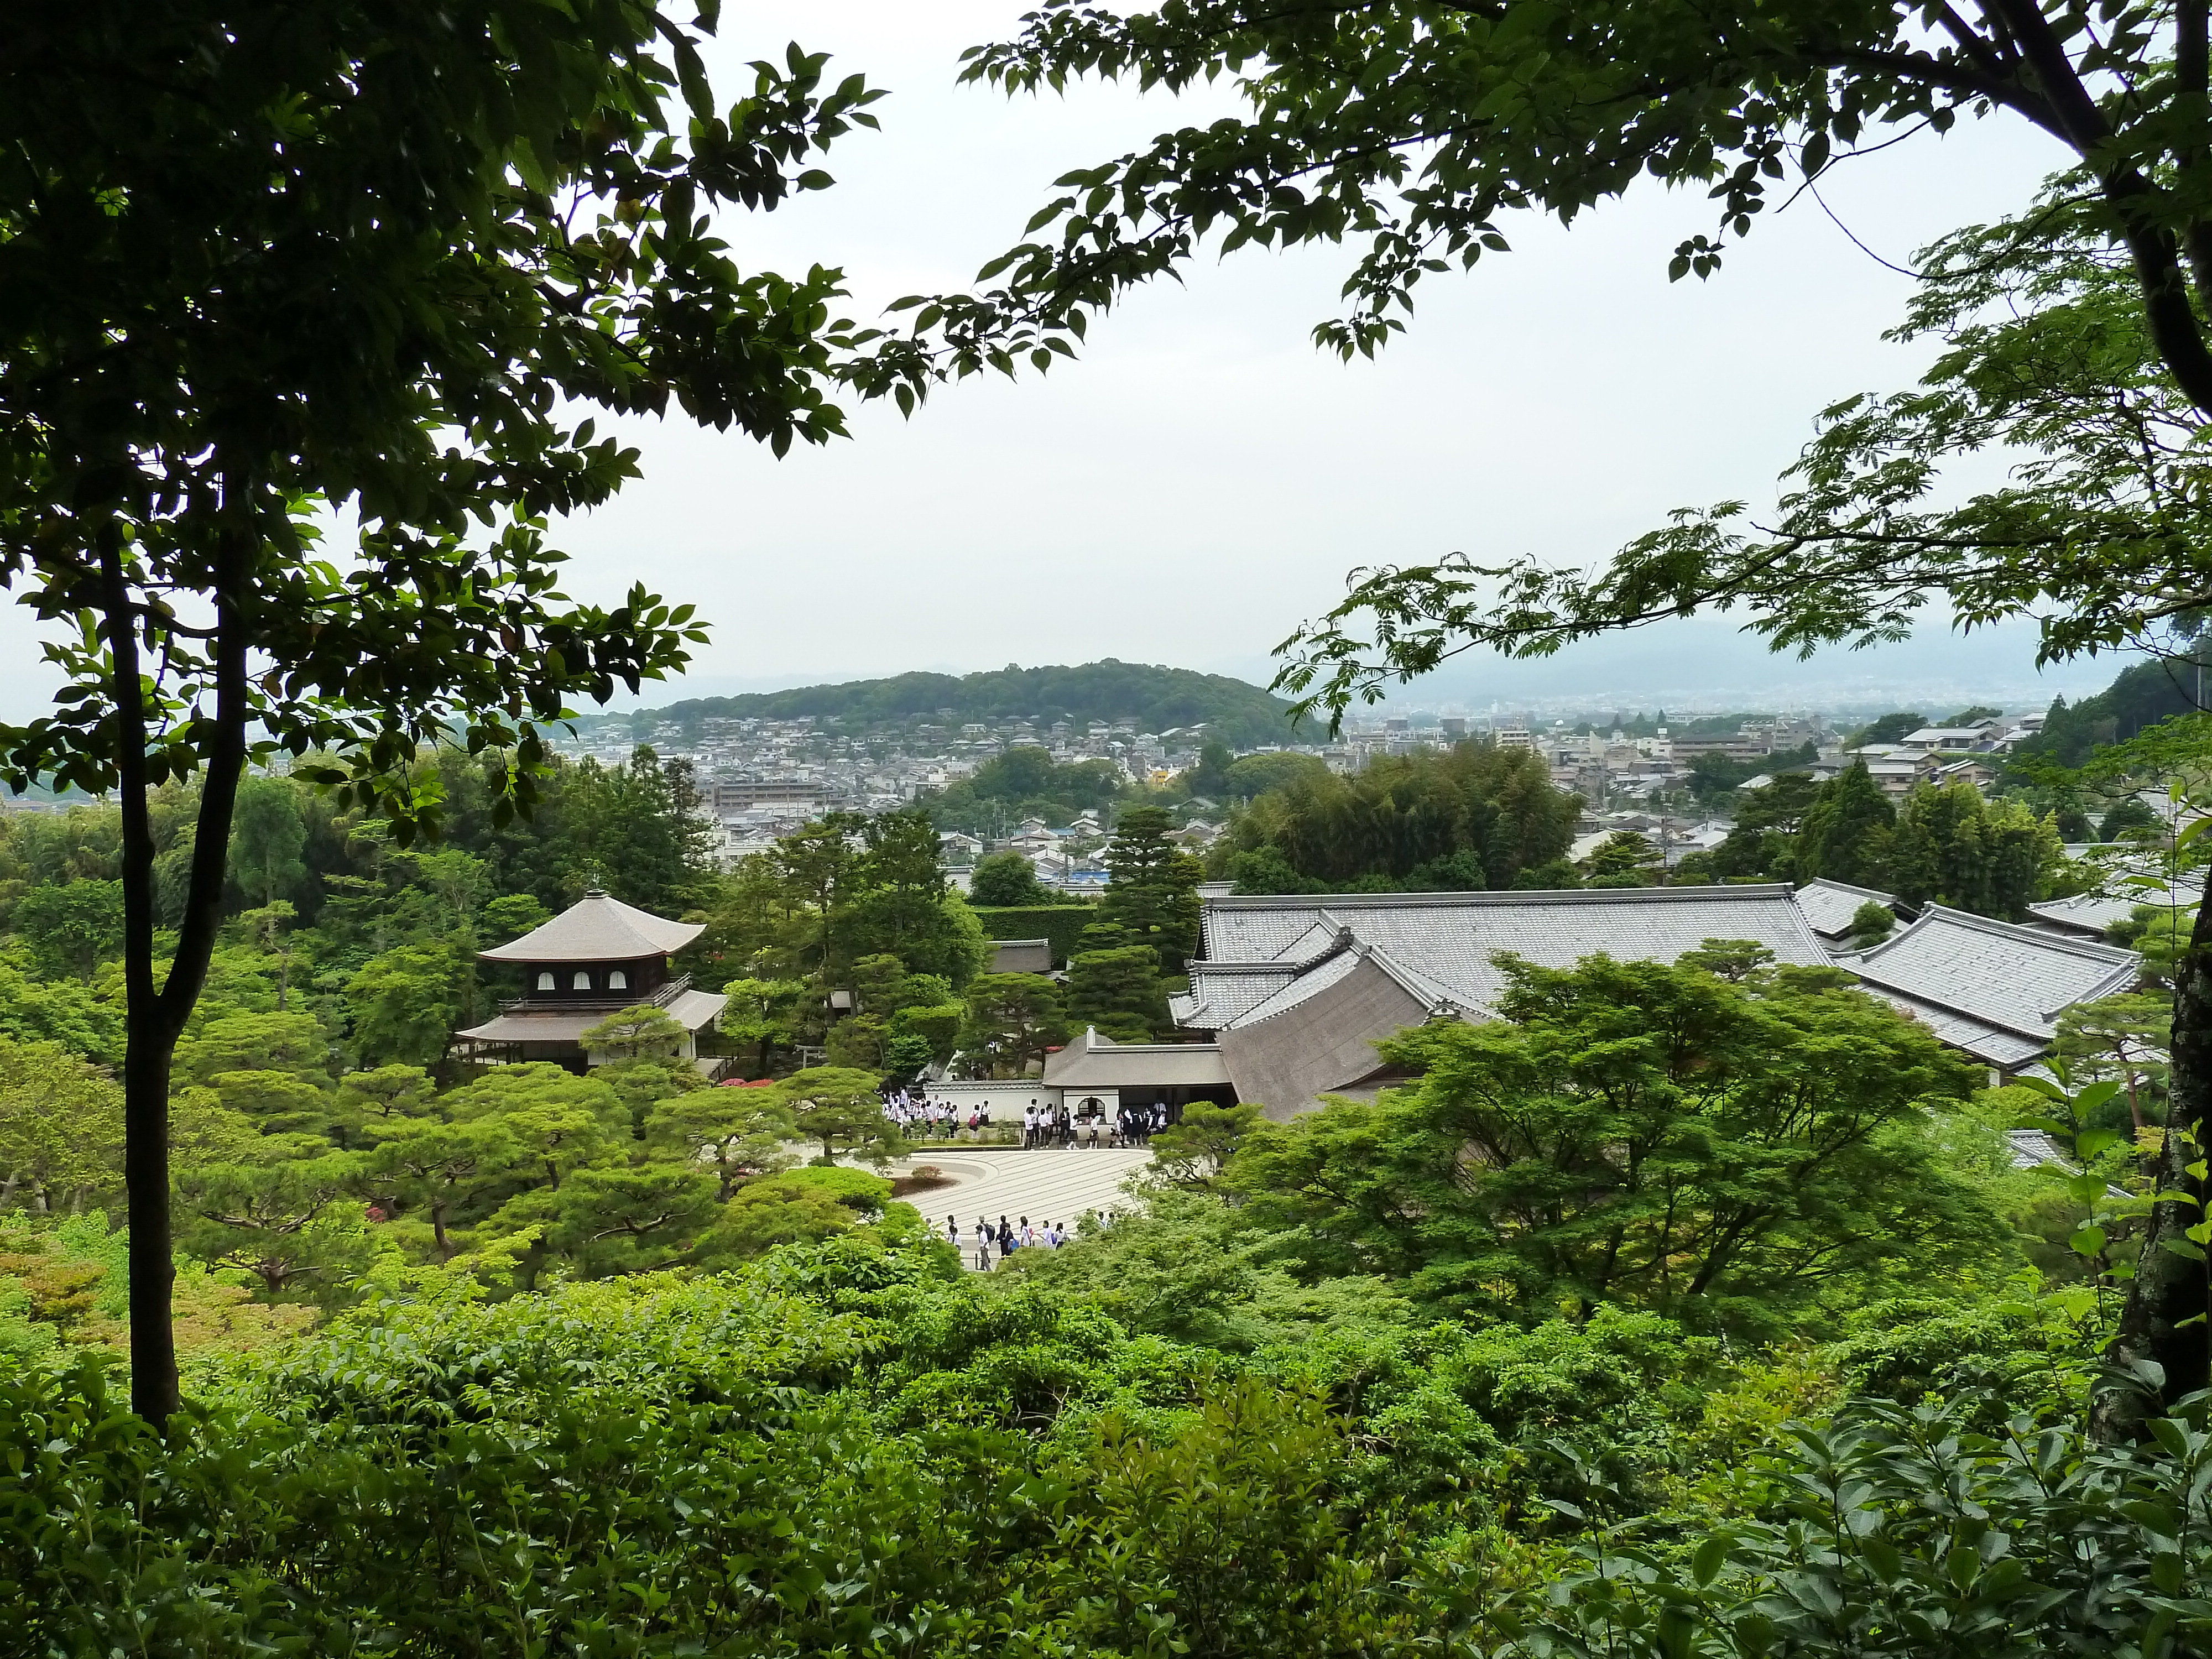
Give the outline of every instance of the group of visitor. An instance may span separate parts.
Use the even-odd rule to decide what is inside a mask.
[[[993,1271],[994,1253],[1001,1264],[1018,1249],[1060,1248],[1074,1235],[1074,1228],[1048,1221],[1035,1226],[1025,1215],[1012,1224],[1003,1213],[995,1224],[979,1216],[973,1232],[974,1265],[977,1272]],[[958,1250],[963,1243],[961,1227],[956,1216],[946,1217],[945,1237]],[[1094,1218],[1101,1229],[1111,1227],[1113,1217],[1110,1210]]]
[[[1133,1147],[1148,1145],[1152,1133],[1167,1124],[1168,1108],[1163,1104],[1105,1104],[1094,1102],[1079,1107],[1043,1105],[1034,1100],[1024,1109],[1022,1145],[1024,1148],[1068,1147]]]
[[[1170,1109],[1164,1104],[1106,1103],[1097,1101],[1048,1105],[1033,1097],[1022,1112],[1020,1145],[1026,1149],[1056,1147],[1139,1147],[1147,1146],[1153,1133],[1167,1125]],[[882,1110],[902,1139],[911,1142],[957,1139],[963,1127],[970,1142],[986,1139],[993,1121],[988,1103],[964,1110],[955,1103],[899,1088],[885,1091]]]
[[[970,1141],[981,1140],[992,1125],[988,1103],[964,1113],[951,1101],[914,1096],[902,1089],[890,1091],[884,1098],[884,1115],[895,1126],[901,1139],[909,1141],[954,1140],[964,1126]]]

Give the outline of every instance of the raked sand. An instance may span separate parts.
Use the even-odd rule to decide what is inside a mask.
[[[1040,1226],[1050,1220],[1070,1227],[1086,1210],[1130,1209],[1137,1202],[1121,1189],[1123,1180],[1150,1164],[1147,1149],[1055,1149],[975,1152],[951,1146],[942,1152],[925,1151],[890,1166],[891,1174],[902,1175],[921,1165],[933,1165],[955,1183],[907,1195],[941,1237],[948,1214],[958,1219],[963,1258],[972,1266],[975,1222],[980,1215],[994,1224],[1001,1213],[1018,1225],[1024,1216]]]

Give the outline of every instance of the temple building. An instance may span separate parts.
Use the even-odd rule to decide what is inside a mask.
[[[581,1033],[616,1012],[641,1005],[660,1008],[686,1031],[680,1058],[696,1058],[696,1034],[714,1023],[726,1002],[725,994],[693,989],[689,975],[672,975],[667,957],[697,939],[704,924],[672,921],[638,909],[594,889],[562,914],[507,945],[480,952],[481,961],[520,966],[526,990],[483,1024],[456,1033],[455,1052],[462,1057],[491,1064],[545,1060],[582,1070],[588,1058],[578,1040]]]

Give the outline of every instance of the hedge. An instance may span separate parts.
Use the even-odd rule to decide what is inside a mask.
[[[1097,905],[1086,901],[1060,906],[973,907],[988,938],[995,940],[1048,939],[1051,943],[1054,967],[1063,967],[1077,945],[1083,928],[1097,919]]]

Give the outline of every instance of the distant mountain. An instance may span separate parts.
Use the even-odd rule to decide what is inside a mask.
[[[1025,718],[1040,722],[1129,721],[1148,733],[1204,725],[1209,738],[1241,749],[1298,739],[1289,721],[1289,702],[1241,679],[1164,666],[1130,664],[1109,659],[1075,666],[1009,667],[958,677],[926,672],[777,691],[687,700],[647,713],[651,717],[680,721],[689,718],[828,719],[859,725],[936,720],[952,724]]]

